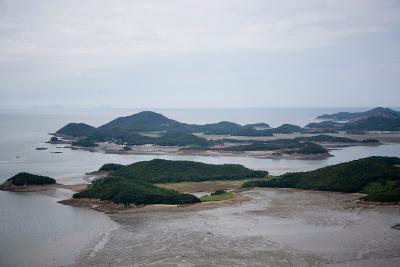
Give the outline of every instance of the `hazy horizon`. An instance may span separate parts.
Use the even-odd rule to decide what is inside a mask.
[[[398,106],[400,97],[400,41],[400,1],[355,0],[351,1],[263,1],[228,0],[192,2],[176,0],[170,1],[52,1],[2,0],[0,4],[0,105],[3,109],[26,108],[33,106],[59,105],[72,108],[106,106],[136,108],[154,107],[163,108],[301,107]]]

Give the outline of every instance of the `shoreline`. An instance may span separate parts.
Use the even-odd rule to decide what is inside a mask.
[[[291,259],[288,265],[305,266],[359,261],[359,251],[363,252],[367,261],[376,259],[391,260],[396,253],[396,239],[388,238],[399,232],[393,227],[399,227],[397,207],[385,207],[377,206],[369,208],[358,207],[350,201],[359,194],[340,193],[286,189],[268,189],[247,190],[242,194],[249,199],[241,205],[226,205],[210,206],[204,209],[191,207],[176,207],[157,205],[117,211],[105,214],[121,225],[119,229],[111,233],[111,237],[102,250],[97,252],[94,258],[90,252],[82,255],[73,266],[106,266],[110,261],[117,265],[119,259],[124,259],[123,265],[142,266],[164,264],[174,266],[200,265],[237,266],[252,266],[277,265],[281,258]],[[365,236],[377,242],[365,248]],[[357,240],[349,246],[343,246],[343,240],[348,241]],[[329,243],[321,245],[321,235]],[[382,226],[386,235],[380,240]],[[389,222],[382,222],[382,218],[386,218]],[[375,254],[383,249],[383,254]]]
[[[132,146],[130,151],[126,151],[122,150],[122,146],[117,148],[115,144],[109,149],[110,145],[105,143],[99,143],[99,147],[89,147],[67,146],[63,147],[75,150],[80,150],[96,153],[124,155],[163,155],[186,156],[190,156],[229,157],[247,157],[269,159],[273,159],[314,160],[321,160],[334,156],[328,152],[315,154],[302,154],[296,153],[288,154],[275,151],[254,151],[234,152],[230,152],[210,150],[205,151],[199,150],[180,150],[181,147],[171,146],[156,146],[152,145]]]
[[[145,212],[158,212],[163,211],[186,212],[205,210],[227,206],[235,205],[239,205],[250,201],[251,200],[240,193],[249,193],[257,191],[269,191],[281,193],[291,193],[300,192],[321,195],[331,195],[335,196],[342,195],[348,197],[352,196],[353,197],[349,200],[345,198],[341,202],[344,204],[354,205],[358,207],[399,207],[400,203],[370,202],[362,200],[360,199],[366,194],[358,193],[350,193],[342,192],[324,191],[290,188],[261,188],[241,189],[243,188],[234,190],[234,198],[226,200],[218,201],[201,202],[196,204],[178,205],[156,204],[137,206],[133,205],[125,206],[122,204],[117,204],[110,201],[103,201],[98,199],[80,198],[74,198],[58,201],[58,203],[75,207],[83,207],[110,214],[120,213],[125,214]],[[400,231],[400,223],[398,227]]]
[[[86,188],[87,184],[73,184],[69,185],[65,184],[60,184],[56,183],[54,184],[40,185],[36,185],[16,186],[14,185],[10,187],[2,188],[0,190],[10,192],[34,192],[43,191],[51,189],[68,189],[72,191],[78,192],[81,191]]]
[[[74,198],[58,201],[58,203],[75,207],[83,207],[92,209],[106,214],[110,214],[119,213],[126,214],[142,212],[155,212],[162,211],[185,212],[195,211],[216,208],[226,206],[241,204],[244,202],[248,202],[250,199],[240,194],[240,192],[234,192],[234,198],[226,200],[219,201],[199,202],[201,203],[182,205],[154,204],[149,205],[137,206],[131,205],[126,207],[122,204],[117,204],[110,201],[104,201],[96,199],[82,198],[78,199]]]
[[[334,156],[328,151],[349,147],[376,146],[394,144],[400,144],[400,132],[380,133],[382,132],[369,132],[364,135],[358,135],[342,133],[332,134],[334,136],[351,138],[360,141],[367,139],[377,139],[380,143],[340,143],[318,142],[313,142],[322,146],[328,150],[326,153],[312,154],[285,153],[285,151],[238,151],[240,152],[217,150],[190,150],[182,149],[178,146],[159,146],[150,144],[144,145],[138,145],[130,146],[131,150],[127,151],[123,149],[124,145],[119,145],[107,142],[98,142],[98,147],[83,147],[68,145],[63,147],[75,150],[81,150],[96,153],[114,154],[123,155],[164,155],[187,156],[214,156],[219,157],[223,156],[228,157],[248,157],[269,159],[319,160],[327,159]],[[293,139],[299,137],[307,137],[317,135],[315,134],[298,134],[281,134],[270,137],[254,137],[238,136],[216,135],[210,135],[198,134],[198,136],[211,140],[228,139],[246,141],[267,141],[279,139]],[[62,136],[65,139],[70,137]],[[72,137],[71,141],[75,140]]]

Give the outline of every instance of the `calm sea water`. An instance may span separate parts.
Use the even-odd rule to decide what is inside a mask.
[[[48,133],[53,132],[69,122],[83,122],[98,126],[118,116],[133,114],[135,110],[130,111],[96,112],[85,114],[0,114],[0,182],[19,172],[24,171],[54,177],[61,183],[76,183],[82,181],[83,173],[98,169],[102,164],[110,162],[126,164],[156,158],[193,160],[209,163],[239,163],[251,168],[269,170],[273,175],[291,171],[305,171],[328,165],[373,155],[400,156],[400,145],[386,145],[375,147],[352,147],[334,151],[334,157],[323,160],[278,160],[238,157],[171,156],[146,156],[104,154],[58,148],[54,145],[44,144],[50,137]],[[52,190],[47,192],[33,193],[13,193],[0,191],[0,266],[50,266],[71,264],[81,251],[94,249],[97,244],[104,243],[107,233],[119,226],[103,214],[86,209],[64,206],[56,202],[61,199],[70,197],[71,192],[64,190]],[[243,124],[258,122],[266,122],[275,127],[283,123],[290,123],[304,125],[312,121],[319,114],[340,111],[336,109],[235,109],[221,110],[217,109],[205,110],[198,109],[188,110],[156,110],[171,118],[188,123],[207,123],[228,120]],[[37,151],[35,147],[48,147],[48,150]],[[62,154],[50,153],[62,150]],[[364,109],[351,109],[355,111]]]

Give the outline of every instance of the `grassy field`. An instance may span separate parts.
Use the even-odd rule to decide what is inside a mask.
[[[200,198],[201,202],[218,201],[226,200],[234,198],[234,194],[232,192],[228,192],[226,193],[215,195],[207,195]]]
[[[161,136],[159,132],[140,132],[139,134],[143,136],[149,137],[156,138]]]
[[[212,181],[194,182],[186,182],[162,184],[154,184],[156,185],[164,188],[171,189],[175,190],[179,192],[199,192],[204,191],[209,192],[214,191],[220,189],[237,189],[241,188],[242,184],[249,180],[220,180],[216,181]]]

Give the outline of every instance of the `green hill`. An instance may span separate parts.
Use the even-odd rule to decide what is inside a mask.
[[[291,124],[284,124],[280,126],[279,127],[268,130],[272,133],[285,134],[300,132],[304,131],[303,130],[303,128],[299,126]]]
[[[83,123],[70,123],[68,124],[57,131],[56,134],[64,135],[69,136],[77,137],[84,136],[88,136],[92,134],[96,131],[96,128],[87,124]]]
[[[110,171],[114,171],[122,168],[123,166],[124,168],[124,165],[113,163],[109,163],[102,165],[102,167],[100,167],[98,171],[105,171],[109,172]]]
[[[247,187],[253,187],[251,186],[264,187],[296,188],[328,191],[349,192],[372,192],[371,185],[377,188],[377,184],[385,184],[390,183],[398,185],[400,178],[400,158],[392,157],[370,157],[321,168],[313,171],[305,172],[289,173],[270,179],[265,180],[249,181],[242,186]],[[379,199],[382,194],[382,188],[376,190],[375,194],[370,196],[370,199]],[[396,201],[400,200],[400,194],[396,198],[392,197],[391,200]],[[387,187],[393,191],[397,187]],[[367,189],[369,185],[369,191]]]
[[[301,137],[297,137],[294,139],[302,141],[308,141],[322,143],[352,143],[371,144],[380,144],[379,140],[375,139],[367,139],[361,140],[361,141],[346,137],[335,136],[329,135],[315,135],[317,136]]]
[[[311,154],[319,154],[328,152],[326,149],[319,145],[311,142],[301,142],[295,139],[275,139],[277,140],[261,141],[255,141],[250,144],[246,145],[237,145],[224,148],[223,150],[228,151],[271,151],[282,150],[288,153]]]
[[[306,126],[306,128],[317,129],[329,129],[349,131],[400,131],[400,111],[398,111],[387,108],[378,107],[374,109],[363,112],[357,112],[353,113],[347,112],[341,112],[334,114],[325,114],[318,117],[320,119],[326,119],[329,121],[324,121],[317,123],[311,123]],[[348,122],[335,122],[335,120],[340,121],[344,120]]]
[[[230,134],[238,132],[244,129],[244,127],[238,124],[232,122],[226,121],[222,121],[218,123],[206,124],[201,126],[197,126],[197,131],[199,131],[203,132],[207,134]]]
[[[396,118],[376,117],[371,117],[363,119],[362,119],[352,122],[347,123],[343,126],[342,130],[350,130],[355,131],[353,130],[364,131],[400,131],[400,117]]]
[[[319,142],[324,143],[322,142],[335,143],[358,143],[359,141],[357,140],[345,137],[340,137],[329,135],[315,135],[317,136],[301,137],[297,137],[294,139],[304,141]]]
[[[8,181],[17,186],[34,185],[39,185],[52,184],[56,183],[56,180],[52,178],[45,176],[36,175],[24,172],[20,173],[19,173],[12,177],[7,180]]]
[[[356,120],[363,119],[371,117],[392,118],[400,118],[400,112],[389,108],[378,107],[364,112],[341,112],[333,114],[326,114],[316,117],[319,119],[325,119],[342,121],[345,120]]]
[[[121,177],[153,183],[167,183],[187,181],[198,182],[196,181],[215,180],[227,180],[253,178],[260,178],[268,176],[268,172],[264,171],[257,171],[249,169],[241,165],[235,164],[230,164],[216,165],[190,161],[176,161],[157,159],[149,161],[142,161],[128,165],[114,172],[113,175]]]
[[[187,125],[174,120],[170,119],[166,117],[161,114],[149,111],[144,111],[132,115],[115,119],[106,124],[99,127],[98,129],[102,131],[107,131],[112,130],[116,128],[125,131],[135,132],[156,131],[171,131],[169,130],[178,131],[187,131]]]
[[[115,203],[124,204],[133,204],[137,205],[154,204],[191,204],[201,202],[196,196],[189,194],[179,193],[175,191],[158,187],[157,186],[139,181],[132,180],[116,177],[109,177],[107,178],[93,181],[85,190],[73,195],[74,198],[91,198],[103,200],[109,200]]]
[[[152,138],[154,141],[151,143],[163,146],[184,146],[191,145],[203,147],[208,146],[210,143],[207,139],[200,137],[190,133],[180,132],[168,132],[157,138]]]
[[[91,126],[86,124],[82,124],[70,123],[59,130],[55,133],[76,137],[89,137],[95,141],[106,141],[113,138],[117,138],[128,142],[140,144],[145,142],[154,141],[157,139],[146,139],[137,135],[141,133],[151,132],[164,133],[177,132],[191,134],[191,133],[202,132],[208,134],[222,134],[240,136],[270,136],[276,133],[286,133],[301,132],[302,128],[296,125],[284,124],[279,127],[272,129],[265,129],[270,127],[265,123],[256,123],[243,126],[234,122],[224,121],[202,125],[182,123],[168,118],[161,114],[150,111],[144,111],[132,115],[115,119],[97,128]]]

